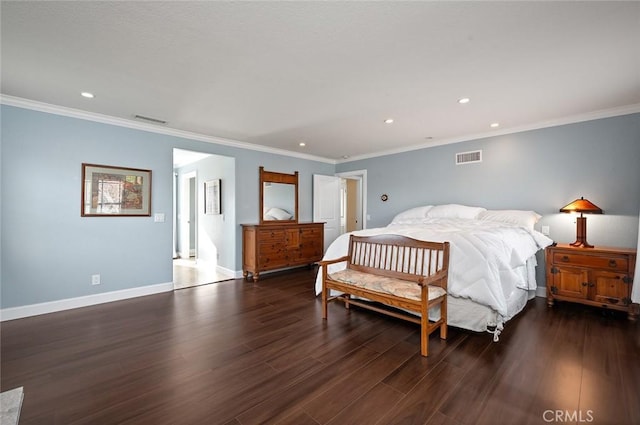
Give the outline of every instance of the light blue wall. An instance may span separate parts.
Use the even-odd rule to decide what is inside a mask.
[[[258,168],[261,164],[268,170],[291,173],[300,171],[300,220],[312,220],[311,174],[334,174],[335,165],[153,133],[9,106],[2,104],[1,211],[1,308],[28,305],[156,284],[172,282],[172,191],[173,185],[172,150],[176,147],[236,158],[236,240],[240,242],[240,223],[256,223],[258,219]],[[154,223],[152,217],[80,217],[81,166],[83,162],[149,169],[153,172],[152,213],[166,213],[165,223]],[[235,270],[241,270],[241,243],[235,243]],[[102,285],[90,285],[90,275],[101,273]]]
[[[575,226],[571,217],[557,212],[560,207],[580,196],[585,196],[605,210],[605,215],[588,217],[589,241],[594,244],[633,247],[637,244],[640,197],[640,113],[489,138],[335,165],[159,134],[2,105],[1,174],[1,308],[8,308],[168,282],[172,282],[172,149],[177,148],[198,151],[235,158],[235,270],[241,270],[241,223],[258,223],[258,167],[286,173],[299,172],[300,221],[312,220],[312,175],[367,169],[369,227],[384,226],[398,212],[413,206],[454,202],[493,208],[533,209],[544,215],[540,223],[551,226],[551,237],[560,242],[571,242],[575,237]],[[152,218],[80,218],[81,166],[83,162],[151,169],[153,173],[152,211],[166,213],[165,223],[154,223]],[[454,153],[483,149],[483,163],[463,166],[454,166]],[[90,274],[101,273],[102,285],[90,285]],[[379,200],[382,193],[390,194],[389,202],[384,203]]]
[[[338,172],[366,169],[368,182],[368,213],[371,217],[367,227],[384,226],[399,212],[414,206],[433,204],[456,203],[485,207],[491,209],[533,209],[544,216],[537,226],[550,225],[550,237],[559,242],[574,242],[576,234],[574,216],[559,213],[558,209],[583,195],[605,211],[605,215],[588,217],[588,241],[593,244],[636,248],[637,243],[640,196],[640,114],[627,115],[499,136],[340,164],[336,167]],[[455,166],[455,153],[482,149],[484,160],[480,163]],[[388,202],[382,202],[379,196],[384,193],[389,195]]]

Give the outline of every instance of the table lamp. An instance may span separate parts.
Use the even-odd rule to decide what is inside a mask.
[[[572,247],[593,248],[593,246],[588,243],[586,239],[586,217],[583,216],[583,213],[594,214],[604,214],[603,210],[588,200],[582,197],[577,199],[560,209],[559,211],[565,213],[580,212],[580,217],[577,218],[577,237],[575,242],[570,244]]]

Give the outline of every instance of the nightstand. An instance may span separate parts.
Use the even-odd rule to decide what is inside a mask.
[[[627,312],[629,320],[636,320],[639,313],[639,304],[631,304],[631,296],[636,258],[636,251],[632,249],[607,247],[583,248],[576,248],[564,243],[545,248],[547,299],[549,307],[553,306],[555,300],[574,302],[604,308]]]

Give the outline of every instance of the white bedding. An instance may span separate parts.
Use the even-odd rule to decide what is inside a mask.
[[[522,298],[521,294],[536,289],[535,272],[535,253],[551,244],[552,240],[536,231],[512,224],[472,219],[442,218],[422,218],[411,220],[406,220],[399,224],[392,224],[386,227],[352,232],[357,235],[366,236],[385,234],[396,234],[411,237],[415,239],[440,242],[449,241],[451,245],[449,270],[448,293],[455,297],[469,300],[486,307],[495,313],[498,327],[516,313],[509,310],[509,301],[511,297]],[[325,259],[333,259],[347,254],[349,234],[343,234],[329,246],[324,256]],[[316,280],[316,295],[322,291],[321,270]],[[337,271],[345,267],[344,262],[329,267],[329,272]]]

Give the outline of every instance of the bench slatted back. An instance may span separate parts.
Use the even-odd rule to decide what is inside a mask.
[[[449,256],[449,242],[432,242],[422,241],[398,235],[359,236],[351,235],[348,254],[350,258],[349,268],[364,272],[368,272],[400,279],[421,282],[425,277],[430,276],[442,270],[448,270]],[[446,278],[441,285],[446,289]]]

